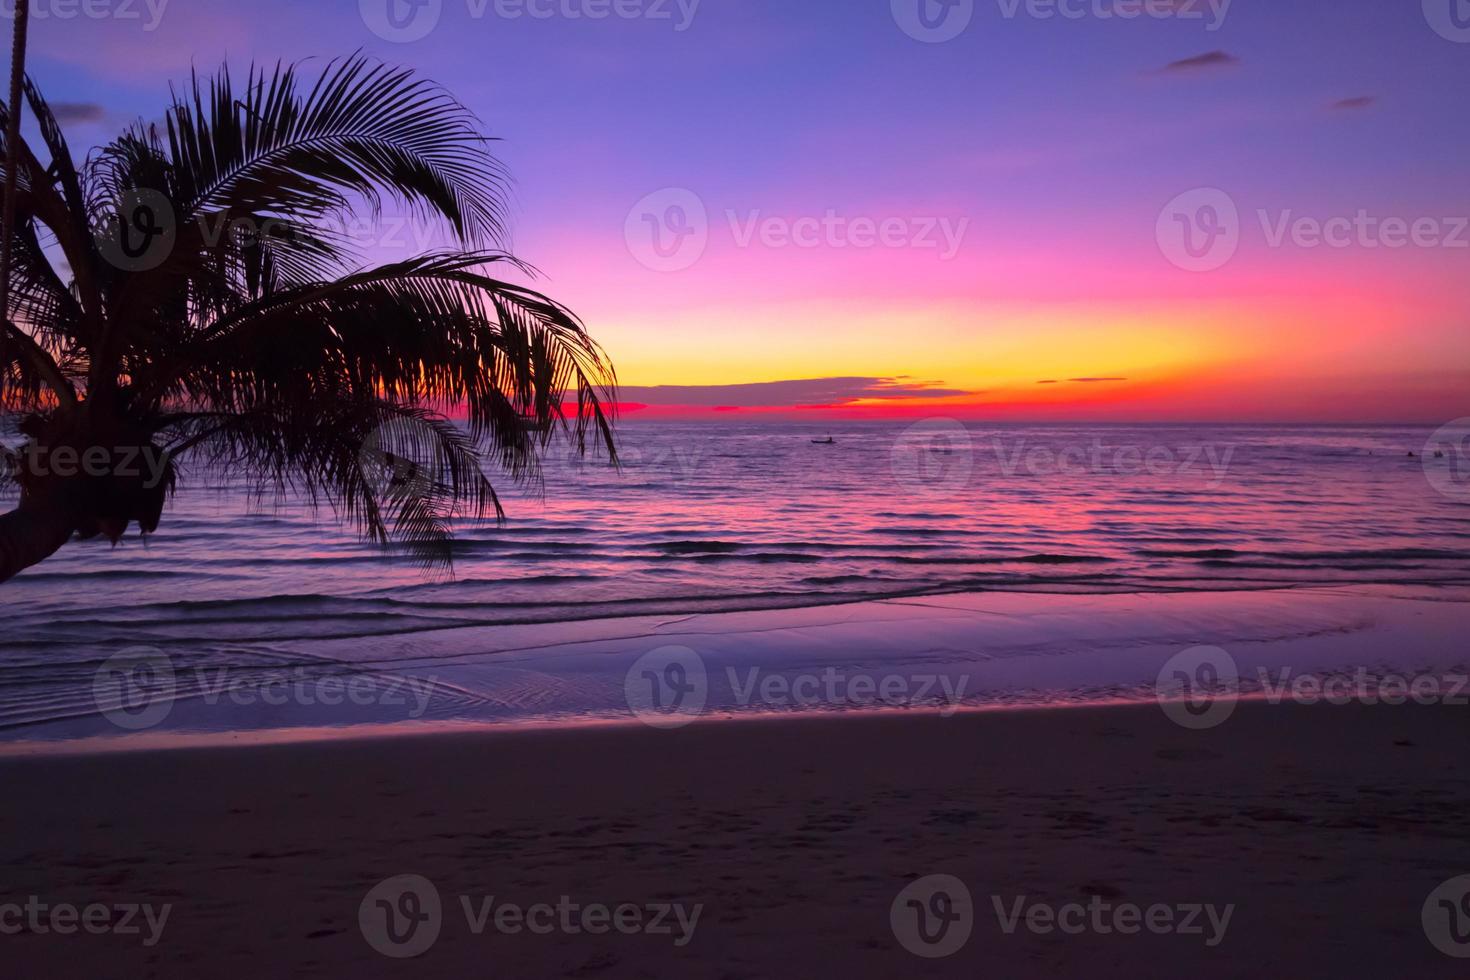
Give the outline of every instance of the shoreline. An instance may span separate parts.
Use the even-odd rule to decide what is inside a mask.
[[[133,648],[167,668],[167,688],[147,691],[148,717],[107,713],[96,682],[103,668],[86,667],[61,698],[52,696],[37,711],[71,705],[69,715],[48,720],[17,719],[0,740],[0,756],[208,744],[409,736],[432,730],[549,730],[664,721],[634,698],[651,656],[662,671],[671,655],[700,686],[698,707],[674,722],[779,718],[809,714],[831,719],[877,713],[975,712],[1153,702],[1161,673],[1183,650],[1219,648],[1242,679],[1240,693],[1248,700],[1261,688],[1249,679],[1290,672],[1329,676],[1351,668],[1419,674],[1470,672],[1461,626],[1470,591],[1351,586],[1198,593],[1070,594],[1011,592],[967,593],[776,610],[630,618],[513,627],[453,629],[422,643],[396,636],[315,643],[308,649],[275,643],[269,654]],[[344,705],[342,688],[361,684],[370,696]]]
[[[609,717],[496,722],[393,723],[342,727],[318,727],[231,732],[160,733],[154,740],[146,736],[46,741],[0,741],[0,763],[28,759],[76,759],[138,754],[241,751],[337,744],[362,747],[405,740],[470,739],[553,734],[649,731],[649,726],[637,719]],[[752,712],[701,717],[689,723],[689,728],[793,723],[838,724],[845,720],[862,721],[913,718],[946,720],[961,717],[1123,710],[1160,710],[1162,704],[1184,704],[1183,698],[1163,703],[1155,699],[1098,700],[1023,704],[962,705],[945,714],[936,710],[895,707],[832,708],[782,712]],[[1339,703],[1305,704],[1260,691],[1238,693],[1232,699],[1238,706],[1343,708],[1376,706],[1355,698]],[[1470,698],[1470,674],[1451,676],[1460,692],[1446,707],[1463,707]],[[1420,708],[1441,706],[1440,700],[1385,703],[1386,708]]]
[[[147,736],[47,741],[0,742],[0,761],[33,758],[81,758],[135,753],[188,752],[298,746],[340,743],[360,745],[408,739],[483,737],[607,731],[646,731],[649,727],[636,718],[607,718],[560,720],[428,723],[421,725],[394,723],[337,728],[322,727],[235,732],[161,733],[151,741]],[[734,714],[698,718],[687,727],[774,724],[787,722],[836,723],[843,719],[868,720],[895,717],[945,718],[982,714],[1080,711],[1089,710],[1158,708],[1157,702],[1140,700],[1088,701],[1084,702],[959,706],[946,716],[933,709],[873,707]],[[1236,699],[1242,704],[1264,701],[1262,694],[1242,694]]]

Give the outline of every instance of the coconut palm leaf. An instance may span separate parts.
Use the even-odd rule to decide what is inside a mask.
[[[520,484],[539,485],[541,453],[558,437],[616,458],[614,369],[576,315],[526,284],[536,273],[503,249],[505,175],[473,115],[443,90],[409,72],[356,56],[328,63],[309,84],[297,65],[248,70],[240,85],[227,69],[177,92],[160,126],[135,125],[78,167],[42,94],[28,83],[24,102],[37,122],[45,164],[28,142],[19,144],[12,314],[0,359],[0,405],[17,417],[30,456],[92,447],[168,454],[167,480],[156,487],[113,471],[67,480],[15,465],[21,505],[0,518],[0,581],[47,556],[71,535],[120,537],[131,524],[153,531],[175,479],[210,471],[245,477],[258,493],[296,493],[332,507],[373,542],[406,546],[431,568],[448,567],[455,517],[505,515],[487,467]],[[339,230],[358,216],[376,217],[390,203],[441,227],[454,249],[375,265]],[[145,230],[143,253],[124,248]]]

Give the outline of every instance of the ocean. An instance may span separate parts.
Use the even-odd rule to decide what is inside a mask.
[[[1424,453],[1429,427],[962,425],[953,421],[848,424],[640,423],[624,423],[622,469],[560,451],[548,455],[541,493],[501,489],[509,519],[459,521],[453,575],[435,574],[360,541],[330,513],[296,500],[259,500],[219,475],[186,477],[157,534],[121,543],[77,542],[0,588],[0,726],[22,735],[48,723],[95,713],[90,685],[96,665],[123,651],[143,648],[192,662],[336,664],[343,650],[373,648],[380,664],[417,656],[452,637],[456,656],[494,649],[505,630],[535,624],[803,607],[970,592],[1167,593],[1384,585],[1447,590],[1470,583],[1470,495],[1453,459]]]

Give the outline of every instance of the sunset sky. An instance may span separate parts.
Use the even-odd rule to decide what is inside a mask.
[[[688,418],[739,407],[752,417],[811,417],[813,404],[846,417],[896,414],[1029,419],[1444,421],[1470,413],[1470,119],[1460,106],[1470,78],[1470,42],[1416,0],[1237,0],[1224,11],[1201,1],[1197,17],[1100,17],[1128,0],[1063,0],[1079,17],[1035,18],[1009,0],[976,0],[969,26],[949,41],[927,44],[902,30],[899,0],[621,0],[617,8],[650,16],[566,17],[615,6],[614,0],[499,0],[442,0],[426,37],[397,44],[369,29],[386,0],[151,0],[112,1],[113,18],[60,17],[69,5],[49,0],[34,27],[32,72],[66,112],[74,149],[104,141],[134,117],[158,118],[169,83],[198,66],[367,52],[423,69],[479,113],[515,178],[514,250],[545,273],[541,287],[579,312],[613,356],[636,416]],[[1197,188],[1216,188],[1238,211],[1238,249],[1209,271],[1180,269],[1180,220],[1205,220]],[[648,240],[676,203],[702,252],[660,259]],[[1352,219],[1368,218],[1331,246],[1282,221]],[[404,228],[381,251],[421,244],[446,244],[422,229]],[[1397,248],[1387,218],[1418,230]]]

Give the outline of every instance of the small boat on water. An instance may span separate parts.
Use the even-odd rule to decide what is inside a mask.
[[[835,445],[835,439],[829,435],[826,439],[812,439],[811,442],[815,445]]]

